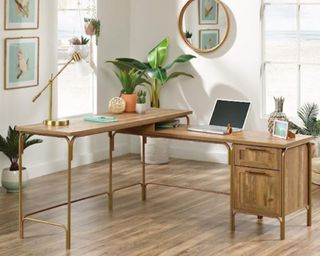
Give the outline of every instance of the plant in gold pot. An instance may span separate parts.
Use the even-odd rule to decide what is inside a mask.
[[[138,70],[134,68],[129,68],[118,66],[117,65],[118,71],[116,72],[115,73],[121,83],[122,87],[121,93],[121,97],[125,100],[126,104],[125,112],[135,112],[136,108],[137,96],[135,92],[135,88],[139,85],[150,84],[150,82],[146,80],[145,73],[144,71]],[[111,63],[113,63],[112,60]]]
[[[1,182],[2,180],[2,186],[6,188],[8,192],[18,192],[19,166],[18,162],[19,158],[19,132],[10,126],[6,138],[0,135],[0,151],[9,159],[11,164],[9,168],[5,168],[2,172]],[[43,141],[40,139],[31,139],[32,135],[29,135],[25,137],[23,148],[23,150],[35,144],[41,143]],[[22,181],[23,188],[26,186],[28,177],[27,174],[27,169],[23,167],[22,177]]]

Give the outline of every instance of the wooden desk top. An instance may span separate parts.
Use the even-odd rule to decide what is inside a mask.
[[[80,137],[113,131],[117,131],[122,129],[126,129],[136,127],[153,124],[157,122],[161,122],[170,120],[181,117],[184,117],[192,113],[192,111],[181,110],[163,109],[153,108],[148,110],[145,114],[130,113],[116,114],[112,114],[106,113],[101,115],[113,116],[117,117],[118,121],[110,123],[95,123],[91,122],[83,121],[83,117],[79,118],[71,118],[69,126],[61,127],[54,127],[46,126],[43,124],[25,125],[17,126],[16,130],[27,134],[31,134],[47,136],[58,137],[75,136]]]
[[[149,130],[141,131],[136,131],[132,129],[125,133],[131,134],[142,135],[153,137],[158,137],[192,141],[212,143],[230,143],[255,146],[260,146],[276,148],[280,148],[284,149],[304,144],[309,142],[312,140],[312,136],[297,135],[295,139],[290,139],[286,140],[278,138],[271,136],[268,132],[252,131],[245,131],[237,133],[233,133],[230,135],[222,135],[189,131],[187,129],[187,125],[182,125],[178,128],[162,129],[158,129],[154,131]]]

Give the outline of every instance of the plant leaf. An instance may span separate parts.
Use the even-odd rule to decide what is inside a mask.
[[[167,81],[171,80],[172,79],[180,76],[184,76],[192,78],[194,78],[193,75],[183,72],[174,72],[172,73],[168,76]]]
[[[149,52],[147,57],[149,65],[154,69],[159,68],[164,62],[168,54],[169,39],[167,38],[165,38],[156,46]]]
[[[183,54],[185,55],[181,55],[172,62],[172,63],[165,66],[165,69],[169,69],[173,67],[174,64],[179,63],[184,63],[189,61],[194,58],[196,58],[196,56],[187,54]]]
[[[138,60],[131,58],[118,58],[115,60],[123,65],[128,65],[131,67],[129,68],[134,68],[140,70],[145,70],[150,67],[145,63],[141,62]]]

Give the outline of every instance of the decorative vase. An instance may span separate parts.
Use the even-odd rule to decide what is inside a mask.
[[[137,95],[135,93],[133,94],[122,94],[121,96],[124,100],[126,103],[125,112],[135,112],[136,110]]]
[[[14,193],[20,192],[19,191],[19,171],[12,171],[8,169],[10,168],[5,168],[4,170],[3,168],[1,179],[2,185],[5,189],[6,187],[7,192]],[[23,168],[22,175],[22,188],[25,188],[27,185],[28,177],[26,168]]]
[[[147,108],[147,104],[145,103],[137,103],[136,106],[136,112],[140,114],[142,114],[146,112]]]
[[[277,97],[279,98],[274,97],[275,103],[275,111],[270,114],[268,121],[268,130],[271,134],[273,133],[273,129],[274,123],[275,120],[288,121],[288,119],[286,115],[283,111],[283,107],[284,101],[285,99],[282,97]]]
[[[145,147],[145,163],[148,164],[155,164],[153,165],[162,164],[167,164],[169,161],[169,152],[168,148],[169,146],[168,141],[167,139],[159,138],[148,138]]]

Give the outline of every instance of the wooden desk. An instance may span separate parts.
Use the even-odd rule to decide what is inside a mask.
[[[71,240],[71,204],[83,200],[104,194],[109,196],[109,207],[112,211],[113,201],[113,193],[122,189],[137,185],[141,186],[142,200],[146,200],[146,192],[147,184],[145,174],[145,144],[148,137],[158,137],[201,142],[222,144],[227,147],[229,154],[229,162],[231,166],[230,216],[231,230],[235,230],[235,213],[246,213],[256,215],[260,218],[264,216],[277,218],[281,225],[281,239],[285,239],[285,215],[305,207],[307,211],[307,224],[311,227],[311,136],[299,136],[295,139],[285,140],[271,137],[268,133],[260,132],[243,132],[225,136],[193,132],[187,131],[185,126],[174,129],[155,130],[155,123],[188,116],[193,112],[189,111],[158,109],[151,109],[145,115],[133,114],[126,114],[116,115],[119,122],[102,124],[85,122],[81,118],[71,119],[69,127],[48,127],[41,124],[21,126],[15,128],[20,132],[19,145],[19,164],[20,168],[19,183],[19,222],[20,238],[24,238],[24,221],[31,221],[52,225],[64,228],[66,232],[66,248],[70,250]],[[68,193],[67,202],[31,213],[23,215],[22,172],[22,144],[26,134],[65,138],[68,146]],[[80,199],[72,200],[71,195],[71,166],[73,155],[73,145],[77,138],[91,135],[108,132],[109,138],[109,190],[104,193],[89,196]],[[113,189],[112,182],[112,152],[114,148],[114,138],[117,133],[123,133],[142,136],[142,181],[126,187]],[[58,207],[67,205],[67,225],[40,220],[29,216]]]

